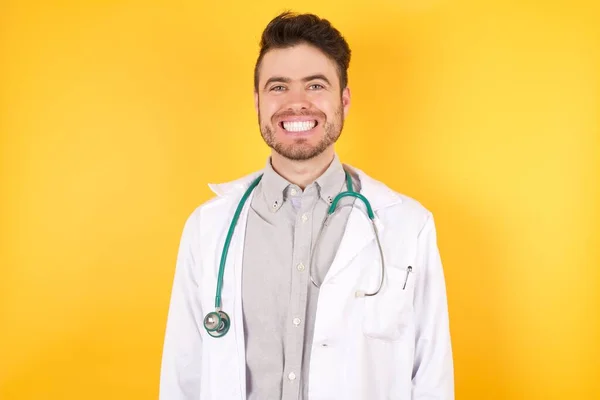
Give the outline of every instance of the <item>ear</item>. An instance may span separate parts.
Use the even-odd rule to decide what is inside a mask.
[[[254,102],[255,110],[258,115],[259,112],[259,96],[257,91],[254,91]]]
[[[351,88],[347,87],[342,91],[342,102],[344,118],[346,118],[347,115],[349,111],[351,100],[350,89]]]

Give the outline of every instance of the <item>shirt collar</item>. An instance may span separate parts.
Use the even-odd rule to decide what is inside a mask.
[[[334,158],[324,173],[315,180],[317,190],[321,199],[330,204],[339,192],[345,190],[345,172],[342,164],[337,154],[334,154]],[[292,184],[274,170],[271,163],[271,157],[269,157],[266,163],[261,181],[263,195],[269,207],[276,211],[280,208],[285,199],[285,191]]]
[[[413,199],[395,191],[382,182],[374,179],[361,169],[348,164],[343,164],[343,169],[349,172],[353,179],[354,190],[361,193],[369,200],[374,212],[406,202],[412,207],[416,207]],[[264,168],[248,174],[232,181],[219,183],[209,183],[208,186],[219,199],[233,199],[232,201],[238,202],[244,193],[256,178],[264,173]],[[211,206],[216,206],[217,202],[213,202]]]
[[[271,157],[268,157],[267,162],[263,171],[263,176],[261,180],[262,191],[268,206],[272,208],[273,211],[277,211],[283,203],[284,196],[284,192],[290,183],[273,169],[271,162]]]
[[[324,173],[316,180],[321,198],[329,204],[331,204],[336,195],[345,190],[345,172],[343,166],[336,153],[331,163]]]

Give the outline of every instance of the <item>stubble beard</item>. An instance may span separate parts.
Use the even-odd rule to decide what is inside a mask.
[[[307,139],[303,138],[298,138],[291,144],[284,144],[277,140],[276,138],[273,120],[278,116],[282,113],[274,115],[270,123],[263,123],[259,110],[258,121],[263,139],[268,146],[280,155],[290,160],[299,161],[304,161],[309,160],[321,154],[339,139],[344,126],[343,113],[343,107],[341,104],[335,113],[332,121],[326,121],[323,125],[324,135],[316,145],[310,145]],[[292,115],[314,115],[307,113],[286,114],[287,116]]]

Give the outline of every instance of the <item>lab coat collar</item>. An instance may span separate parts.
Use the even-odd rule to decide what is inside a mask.
[[[402,202],[402,197],[383,183],[372,178],[363,171],[348,164],[343,164],[345,170],[359,179],[360,185],[360,191],[370,202],[374,212]],[[221,183],[210,183],[209,188],[218,196],[222,197],[231,195],[236,196],[241,196],[250,185],[263,171],[256,171],[237,179],[229,182]]]

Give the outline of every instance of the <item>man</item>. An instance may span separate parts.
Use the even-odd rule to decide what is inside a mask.
[[[436,241],[436,231],[431,213],[414,200],[393,191],[360,170],[341,163],[334,150],[350,105],[347,71],[351,52],[341,34],[326,20],[310,14],[283,13],[270,22],[263,33],[255,73],[255,104],[262,136],[272,151],[264,169],[231,183],[210,186],[218,196],[197,208],[185,223],[178,256],[165,337],[159,397],[164,400],[229,399],[268,400],[380,399],[453,400],[453,366],[444,277]],[[361,193],[357,195],[335,196],[348,191]],[[333,205],[336,211],[324,221]]]

